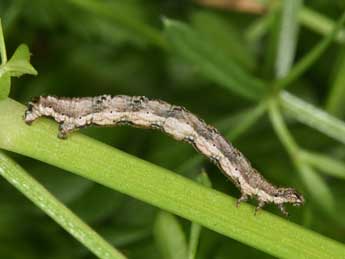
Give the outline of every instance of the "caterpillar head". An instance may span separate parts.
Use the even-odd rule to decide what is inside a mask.
[[[276,204],[280,204],[289,203],[293,205],[294,206],[299,206],[304,204],[304,197],[294,189],[292,188],[288,188],[280,187],[282,188],[277,188],[276,192],[274,194],[274,203]]]

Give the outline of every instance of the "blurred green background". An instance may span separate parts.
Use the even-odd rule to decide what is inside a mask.
[[[27,43],[32,54],[31,62],[39,74],[35,77],[28,76],[13,80],[10,97],[23,103],[38,95],[89,96],[104,94],[144,95],[184,106],[211,124],[221,125],[222,132],[227,133],[241,121],[244,111],[254,107],[254,103],[221,86],[200,73],[200,69],[176,53],[170,45],[170,38],[164,33],[162,18],[166,17],[187,23],[197,33],[208,40],[214,48],[249,74],[272,82],[275,77],[275,62],[281,14],[272,8],[262,13],[255,13],[229,8],[217,8],[186,0],[124,0],[120,1],[68,0],[0,0],[0,10],[8,55],[12,54],[20,43]],[[159,209],[51,166],[17,155],[9,154],[65,204],[103,236],[130,258],[165,258],[155,239],[154,225]],[[290,220],[341,242],[345,242],[345,220],[341,219],[345,214],[345,183],[343,179],[322,175],[322,179],[329,189],[335,202],[337,213],[330,215],[311,197],[286,151],[274,131],[266,114],[233,139],[234,145],[240,149],[265,176],[277,185],[293,186],[306,195],[307,203],[303,208],[289,208]],[[4,180],[0,180],[0,258],[95,258],[84,247]],[[236,197],[240,195],[239,191],[208,161],[195,158],[192,164],[190,158],[195,156],[195,152],[191,146],[173,140],[159,132],[124,127],[114,128],[94,128],[82,129],[84,133],[136,156],[194,179],[203,169],[207,172],[214,188]],[[339,37],[306,73],[290,86],[289,91],[342,119],[345,109],[327,106],[333,87],[345,84],[344,72],[345,68],[344,38]],[[196,258],[270,258],[269,255],[203,228]],[[345,161],[345,150],[344,145],[288,117],[286,121],[293,136],[301,147],[328,155],[341,161]],[[321,19],[315,19],[315,25],[304,23],[300,26],[296,49],[296,61],[308,53],[322,38],[322,29],[325,24]],[[305,7],[335,22],[345,8],[345,1],[316,0],[303,2]],[[254,30],[261,20],[271,15],[270,22],[258,32]],[[178,218],[187,236],[191,222]],[[266,209],[278,214],[278,210],[269,205]]]

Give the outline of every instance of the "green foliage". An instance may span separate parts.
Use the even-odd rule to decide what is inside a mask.
[[[13,161],[9,158],[1,150],[0,155],[0,174],[26,196],[38,207],[42,209],[45,213],[51,217],[77,239],[92,251],[96,255],[101,258],[115,258],[124,259],[125,257],[120,253],[114,249],[83,222],[53,196],[42,186]]]
[[[345,247],[339,243],[267,212],[262,211],[258,217],[253,216],[254,212],[254,207],[248,204],[241,204],[240,209],[235,206],[236,199],[209,188],[162,168],[116,149],[98,141],[78,133],[74,134],[67,141],[56,138],[57,129],[55,123],[45,120],[38,121],[35,126],[28,127],[19,116],[24,112],[24,106],[10,99],[0,101],[0,119],[3,123],[3,129],[0,133],[0,148],[31,157],[64,169],[121,192],[192,221],[224,235],[235,239],[273,255],[285,258],[304,257],[314,257],[318,258],[331,257],[336,257],[345,253]],[[173,216],[164,213],[158,216],[158,223],[153,225],[159,235],[156,240],[166,239],[159,247],[164,246],[164,255],[173,256],[171,250],[184,245],[185,241],[179,226]],[[276,242],[282,235],[285,242]],[[12,125],[18,125],[12,131],[8,133]],[[33,153],[31,142],[35,142],[35,148]],[[97,161],[92,164],[86,161]],[[84,152],[85,147],[90,151]],[[323,250],[319,251],[322,245]],[[139,208],[135,208],[134,213]]]
[[[7,57],[5,43],[2,30],[1,18],[0,20],[0,55],[2,61],[0,67],[0,100],[8,97],[10,91],[11,77],[19,77],[25,74],[37,75],[37,72],[30,63],[30,53],[28,48],[26,45],[22,44],[18,47],[8,62]]]
[[[119,1],[73,0],[32,1],[6,0],[0,2],[0,15],[5,27],[0,26],[0,148],[11,152],[0,152],[0,173],[7,180],[0,183],[0,224],[0,258],[93,258],[93,254],[101,258],[137,258],[267,258],[271,256],[282,258],[342,258],[345,253],[344,238],[345,223],[344,186],[345,173],[344,70],[345,15],[342,1],[305,1],[299,0],[265,1],[268,8],[266,14],[254,15],[202,7],[195,2],[123,0]],[[22,122],[24,107],[14,100],[26,102],[35,95],[89,96],[103,93],[137,95],[159,98],[184,106],[217,127],[269,180],[278,185],[295,187],[306,196],[306,205],[300,208],[288,208],[291,218],[276,217],[278,210],[272,206],[253,216],[254,207],[247,203],[236,208],[234,204],[239,192],[217,169],[194,152],[190,146],[175,142],[162,134],[129,128],[90,128],[74,134],[66,141],[56,139],[57,123],[41,119],[29,127]],[[32,61],[40,76],[11,81],[11,77],[37,73],[31,64],[29,48],[19,42],[26,42],[33,54]],[[14,53],[11,58],[7,58],[5,39],[8,50]],[[16,190],[23,193],[33,204],[27,202]],[[117,147],[125,153],[104,143]]]
[[[154,228],[154,234],[157,245],[162,254],[162,258],[167,259],[187,259],[187,245],[185,236],[183,232],[182,228],[175,217],[171,214],[164,212],[160,212],[157,217],[156,222]]]
[[[167,35],[176,52],[199,69],[199,71],[212,80],[242,96],[252,99],[256,99],[263,95],[264,91],[264,84],[260,81],[252,77],[244,71],[236,64],[225,57],[221,49],[212,47],[212,43],[208,42],[208,38],[204,38],[194,30],[182,23],[165,18],[164,22]]]

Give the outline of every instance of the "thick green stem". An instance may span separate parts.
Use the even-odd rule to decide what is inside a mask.
[[[345,253],[345,246],[335,241],[299,226],[282,218],[263,211],[254,217],[254,207],[248,204],[241,204],[240,208],[236,208],[235,199],[217,191],[203,186],[167,170],[127,154],[107,145],[78,133],[73,134],[66,140],[61,140],[56,137],[58,125],[43,118],[30,127],[25,124],[22,119],[25,107],[9,98],[0,102],[0,148],[8,150],[37,159],[69,171],[166,210],[227,236],[278,257],[283,258],[331,258],[342,257]]]

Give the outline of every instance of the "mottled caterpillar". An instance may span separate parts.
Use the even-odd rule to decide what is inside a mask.
[[[258,201],[257,211],[267,203],[275,203],[284,215],[288,214],[284,207],[285,202],[298,206],[304,203],[304,197],[292,188],[277,187],[268,182],[258,171],[251,166],[250,162],[219,133],[217,129],[209,125],[181,106],[176,106],[160,100],[152,100],[142,96],[130,96],[120,95],[116,96],[104,95],[98,97],[68,98],[49,96],[43,96],[33,99],[28,105],[24,118],[26,123],[30,124],[39,117],[44,116],[52,117],[60,124],[58,138],[66,138],[69,133],[79,128],[91,125],[105,126],[110,125],[129,125],[142,128],[159,129],[176,139],[190,143],[199,152],[211,160],[241,191],[241,197],[237,200],[237,205],[251,197],[256,197]]]

